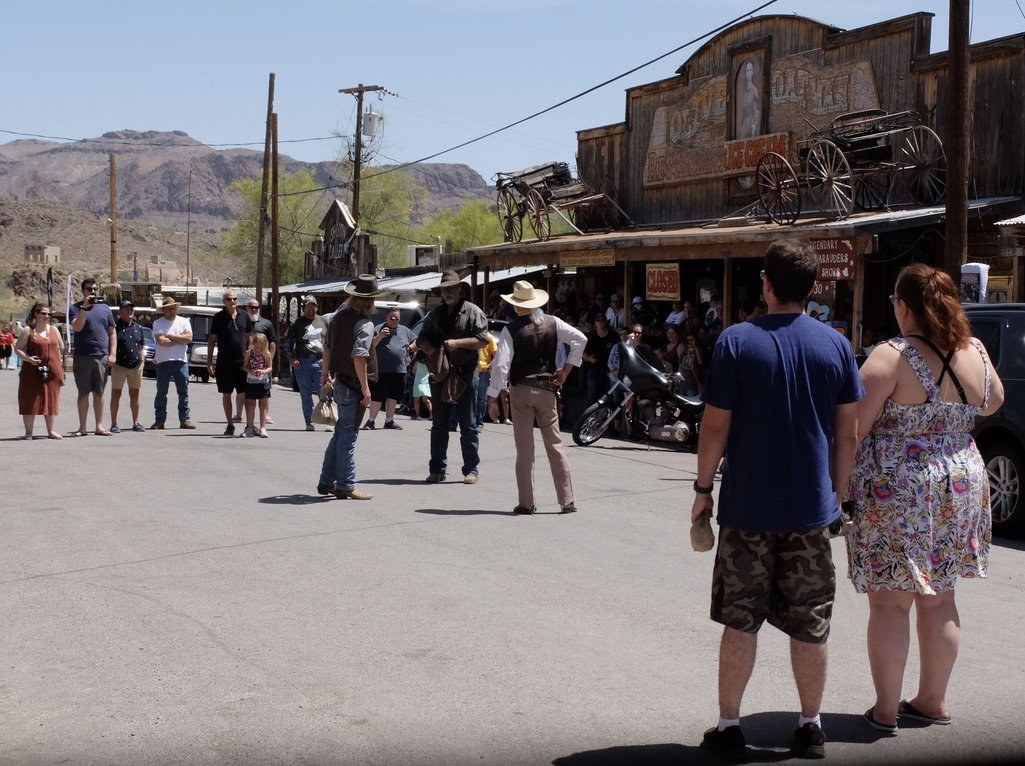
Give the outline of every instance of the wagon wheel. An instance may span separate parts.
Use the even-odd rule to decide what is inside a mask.
[[[800,213],[800,195],[797,177],[789,163],[783,156],[771,152],[764,155],[758,162],[755,176],[760,203],[773,222],[783,225],[794,224]]]
[[[945,187],[945,155],[939,135],[926,126],[919,125],[908,130],[899,150],[899,158],[903,179],[911,196],[919,203],[925,205],[935,205],[943,199]]]
[[[519,242],[522,238],[522,218],[516,201],[510,189],[504,188],[498,190],[497,201],[497,211],[506,242]]]
[[[856,173],[854,179],[854,199],[858,208],[864,210],[880,210],[886,206],[894,177],[892,173],[884,170],[872,169]]]
[[[807,173],[809,185],[817,187],[821,190],[823,209],[838,218],[845,218],[853,211],[854,199],[851,168],[844,154],[836,144],[827,140],[819,140],[810,147],[807,158]]]
[[[537,238],[542,241],[550,239],[551,227],[548,208],[540,192],[536,188],[531,188],[528,193],[526,199],[526,205],[531,225]]]

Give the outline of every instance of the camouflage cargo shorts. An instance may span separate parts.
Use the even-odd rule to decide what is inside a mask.
[[[765,620],[794,639],[809,643],[825,643],[828,637],[835,592],[835,574],[827,528],[806,533],[768,533],[748,532],[721,526],[713,573],[711,617],[714,621],[747,633],[756,633]]]

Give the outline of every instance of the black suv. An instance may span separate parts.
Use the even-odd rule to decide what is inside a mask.
[[[983,342],[1004,385],[1005,395],[1003,406],[990,417],[979,417],[973,433],[986,465],[990,483],[994,535],[1016,538],[1025,534],[1025,503],[1022,498],[1022,483],[1025,479],[1025,303],[998,304],[970,304],[965,307],[975,335]]]

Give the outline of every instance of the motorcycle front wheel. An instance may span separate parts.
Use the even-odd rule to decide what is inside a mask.
[[[619,408],[606,405],[597,402],[590,405],[582,414],[573,431],[573,438],[576,445],[587,446],[594,443],[605,434]]]

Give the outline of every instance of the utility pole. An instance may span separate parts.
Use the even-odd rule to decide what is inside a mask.
[[[967,247],[967,207],[970,153],[968,137],[972,111],[969,99],[969,0],[949,0],[948,82],[947,127],[946,210],[944,269],[959,285],[961,265],[966,261]]]
[[[256,287],[256,297],[262,304],[263,271],[265,240],[265,231],[267,216],[267,202],[272,133],[272,126],[275,80],[275,74],[270,72],[269,79],[268,100],[262,182],[259,213],[258,230]]]
[[[109,153],[110,195],[110,258],[111,284],[118,285],[117,272],[118,267],[117,246],[117,228],[116,205],[117,192],[116,191],[116,162],[114,153]]]
[[[191,168],[189,172],[188,191],[187,225],[186,244],[186,280],[185,278],[186,294],[185,300],[187,303],[189,299],[190,269],[190,247],[191,225],[191,199],[192,173]]]
[[[357,102],[357,110],[354,155],[354,162],[352,182],[352,213],[354,221],[358,224],[359,220],[359,203],[362,157],[363,97],[365,93],[381,91],[387,92],[385,88],[376,85],[366,86],[361,83],[355,88],[341,89],[337,92],[355,95]]]
[[[278,116],[276,112],[271,115],[272,135],[272,148],[271,235],[271,321],[276,323],[278,316],[277,312],[280,277],[279,256],[279,202],[278,183],[279,177],[278,168],[279,164],[278,145]],[[262,304],[262,299],[258,298]]]

